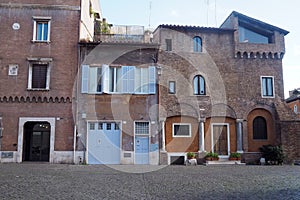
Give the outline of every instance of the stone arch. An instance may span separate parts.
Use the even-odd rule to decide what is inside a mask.
[[[248,147],[248,152],[259,152],[259,149],[261,146],[270,144],[275,145],[276,143],[277,135],[276,133],[275,122],[273,114],[267,110],[263,108],[255,108],[248,114],[247,119]],[[252,136],[254,136],[254,120],[258,117],[262,117],[266,122],[266,126],[267,134],[266,132],[267,137],[264,139],[256,139]]]
[[[256,52],[256,58],[261,58],[261,56],[260,52]]]
[[[237,117],[235,110],[230,106],[226,104],[220,103],[218,104],[212,105],[212,107],[211,112],[209,117],[228,117],[234,119],[238,118]]]

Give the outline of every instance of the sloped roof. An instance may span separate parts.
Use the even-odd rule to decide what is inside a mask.
[[[299,88],[297,89],[296,89],[292,91],[292,95],[288,98],[286,100],[287,103],[292,102],[299,99],[300,101],[300,88]]]
[[[240,13],[235,11],[233,11],[230,15],[230,16],[233,15],[237,17],[238,17],[239,23],[247,24],[248,25],[252,27],[254,27],[258,29],[263,29],[264,31],[275,32],[273,31],[278,31],[278,32],[283,34],[286,35],[290,32],[286,30],[285,30],[267,23],[264,22],[253,18]]]
[[[235,30],[233,29],[227,29],[211,27],[196,26],[182,25],[177,25],[161,24],[163,25],[159,25],[155,31],[160,28],[166,28],[179,31],[199,31],[216,32],[231,32]]]

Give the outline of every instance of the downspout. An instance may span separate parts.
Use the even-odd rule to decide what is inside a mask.
[[[76,135],[77,129],[76,124],[75,122],[74,129],[74,134],[73,138],[74,136],[73,150],[73,164],[76,164]]]

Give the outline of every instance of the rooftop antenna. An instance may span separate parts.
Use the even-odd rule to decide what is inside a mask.
[[[149,4],[149,30],[151,26],[151,15],[152,5],[152,1],[150,1]]]
[[[207,8],[207,27],[209,24],[209,0],[206,0]]]
[[[217,27],[218,26],[217,23],[217,0],[215,0],[215,26]]]

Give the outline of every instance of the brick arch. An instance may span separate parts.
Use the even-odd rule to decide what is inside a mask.
[[[249,113],[247,118],[247,122],[248,142],[248,151],[251,152],[259,152],[259,147],[263,146],[261,145],[266,145],[270,144],[275,145],[276,143],[276,134],[274,116],[268,110],[261,108],[256,108]],[[253,139],[253,122],[256,117],[260,117],[259,116],[264,118],[266,120],[267,126],[267,139],[265,140],[257,140]]]
[[[166,145],[166,150],[169,152],[197,152],[199,149],[199,132],[198,127],[199,129],[199,123],[197,118],[189,116],[179,115],[178,116],[174,116],[170,117],[167,118],[165,124]],[[179,123],[190,124],[191,126],[191,136],[189,137],[173,137],[172,133],[173,123]]]

